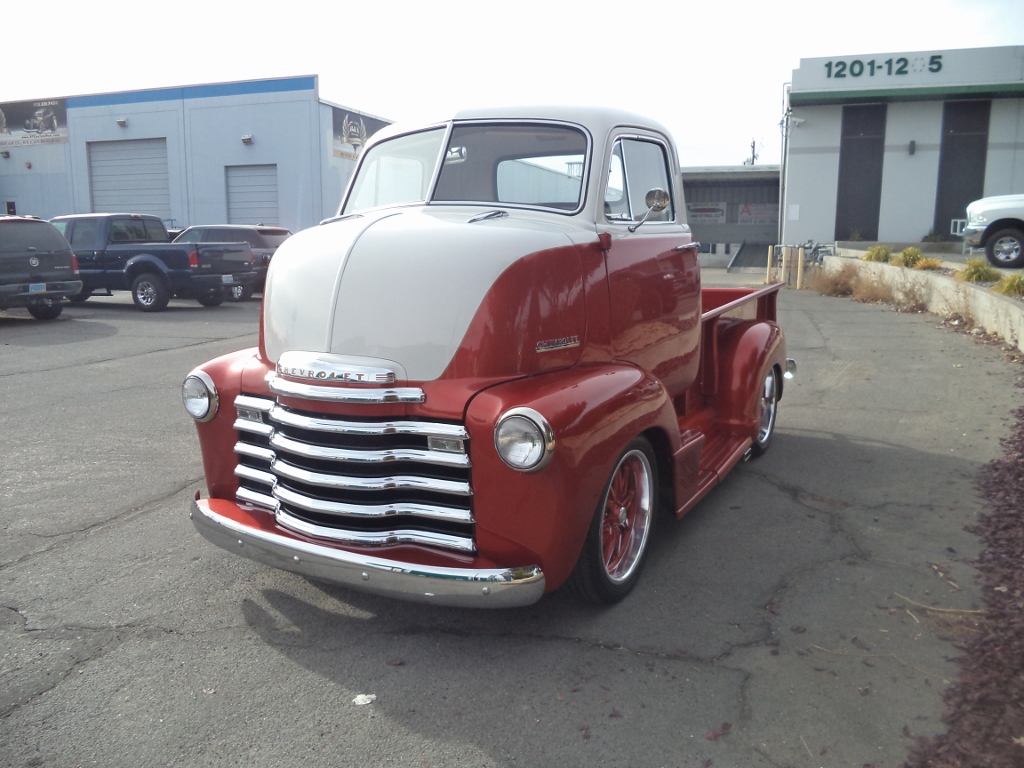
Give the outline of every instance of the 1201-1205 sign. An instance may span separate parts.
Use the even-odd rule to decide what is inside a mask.
[[[919,72],[939,73],[942,69],[942,55],[932,55],[928,58],[921,56],[910,58],[905,57],[889,58],[882,61],[856,59],[849,61],[842,60],[828,61],[824,64],[828,78],[840,78],[882,75],[887,76],[899,76]]]

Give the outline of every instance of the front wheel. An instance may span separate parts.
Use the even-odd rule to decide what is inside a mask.
[[[986,255],[990,263],[1001,268],[1017,268],[1024,267],[1024,233],[1015,228],[1007,228],[996,232],[986,241]]]
[[[48,301],[47,303],[37,304],[31,304],[27,306],[28,313],[37,320],[51,320],[56,318],[62,313],[63,305]]]
[[[156,312],[165,309],[170,299],[170,292],[166,285],[160,277],[153,273],[143,273],[135,278],[132,284],[132,295],[133,301],[137,308],[144,312]]]
[[[752,447],[753,456],[761,456],[768,450],[775,430],[779,398],[777,369],[770,367],[765,375],[761,389],[760,404],[760,421],[757,434]]]
[[[91,289],[83,289],[83,290],[68,297],[69,301],[76,304],[82,303],[88,300],[94,291]]]
[[[566,585],[578,597],[591,602],[609,604],[617,602],[626,596],[636,584],[644,563],[657,508],[657,470],[652,448],[646,439],[637,436],[626,448],[612,472],[592,521],[577,565]]]

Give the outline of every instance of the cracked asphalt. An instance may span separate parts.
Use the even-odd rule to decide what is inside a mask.
[[[16,309],[0,314],[0,597],[0,766],[653,766],[742,767],[897,766],[917,738],[941,733],[942,691],[956,675],[953,640],[977,631],[972,618],[981,605],[974,567],[980,542],[965,530],[983,508],[973,482],[981,466],[996,458],[1024,394],[996,350],[939,327],[935,318],[786,290],[780,298],[780,316],[800,372],[783,397],[776,440],[766,456],[741,466],[682,522],[664,520],[637,591],[616,607],[595,609],[557,593],[524,610],[473,612],[393,602],[318,584],[235,557],[202,541],[187,518],[188,501],[203,481],[193,429],[179,402],[179,382],[195,364],[256,341],[258,302],[207,309],[176,299],[164,314],[135,312],[127,296],[94,299],[45,324]],[[708,270],[705,284],[742,279]],[[362,694],[376,696],[370,705],[352,704]]]

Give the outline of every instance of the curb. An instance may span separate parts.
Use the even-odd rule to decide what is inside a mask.
[[[995,293],[984,287],[958,281],[946,275],[839,256],[824,256],[823,269],[827,272],[837,271],[844,265],[852,265],[862,274],[866,274],[889,285],[898,299],[909,302],[920,302],[931,313],[944,317],[958,316],[969,319],[973,325],[1001,338],[1024,352],[1024,302]],[[960,264],[944,263],[944,267],[955,269],[963,268]]]

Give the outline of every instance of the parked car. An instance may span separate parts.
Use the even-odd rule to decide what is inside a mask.
[[[251,225],[196,225],[183,230],[173,242],[205,243],[210,242],[247,242],[251,247],[254,257],[254,268],[257,274],[256,282],[250,286],[235,286],[230,293],[230,299],[237,301],[250,299],[254,291],[262,292],[271,258],[281,244],[291,236],[291,231],[285,228],[273,226]]]
[[[55,217],[51,221],[72,245],[79,260],[83,287],[78,295],[71,297],[72,302],[86,301],[94,291],[130,290],[136,307],[145,313],[164,310],[172,295],[181,298],[194,298],[204,306],[216,306],[222,303],[233,287],[251,285],[256,277],[253,267],[253,256],[249,246],[242,242],[205,244],[171,244],[160,217],[143,214],[95,213]]]
[[[1000,268],[1024,268],[1024,194],[1015,194],[978,199],[967,206],[967,223],[962,233],[964,240],[972,247],[984,247],[989,262]]]
[[[0,309],[23,307],[36,319],[53,319],[59,316],[68,297],[82,291],[82,282],[79,278],[77,260],[68,243],[56,228],[47,221],[33,217],[0,215]]]

